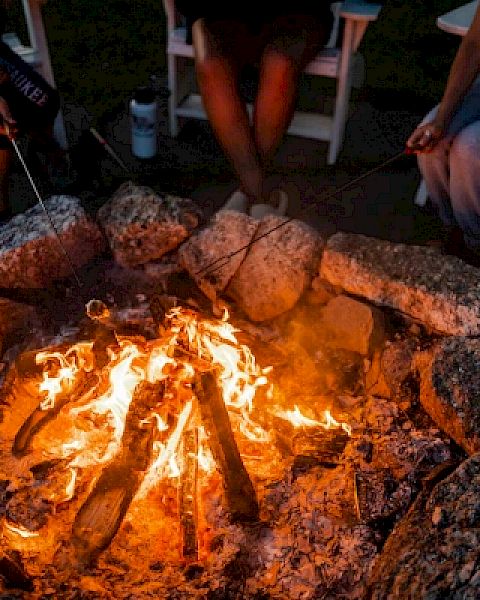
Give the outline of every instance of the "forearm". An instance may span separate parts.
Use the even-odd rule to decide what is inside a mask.
[[[459,107],[463,99],[476,77],[480,72],[480,45],[477,40],[472,40],[469,35],[463,41],[458,51],[449,74],[445,90],[436,115],[435,122],[441,129],[445,130],[448,126],[453,116]]]

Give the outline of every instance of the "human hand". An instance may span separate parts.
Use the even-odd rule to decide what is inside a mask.
[[[434,122],[431,122],[422,124],[417,127],[407,140],[406,145],[408,149],[415,153],[424,153],[431,152],[435,146],[444,135],[444,131],[442,127]]]
[[[8,104],[4,98],[0,97],[0,115],[2,122],[0,126],[0,134],[7,135],[10,139],[14,138],[17,133],[17,124],[15,120],[12,116]]]

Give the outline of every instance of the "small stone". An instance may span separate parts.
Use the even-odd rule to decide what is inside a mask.
[[[322,311],[321,318],[326,331],[326,339],[329,346],[357,352],[365,356],[369,355],[382,343],[384,336],[384,322],[383,315],[380,310],[343,295],[332,299]]]

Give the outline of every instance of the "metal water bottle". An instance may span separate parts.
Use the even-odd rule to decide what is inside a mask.
[[[146,159],[154,157],[157,152],[157,104],[154,91],[149,87],[141,87],[136,90],[133,98],[130,102],[131,126],[131,137],[132,153],[135,157]]]

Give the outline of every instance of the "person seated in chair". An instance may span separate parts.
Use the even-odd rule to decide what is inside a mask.
[[[287,197],[284,190],[270,190],[267,184],[269,163],[280,144],[294,114],[300,75],[306,66],[327,42],[333,22],[330,0],[299,0],[293,3],[279,0],[267,9],[262,2],[247,0],[237,3],[185,0],[176,0],[177,9],[186,19],[191,32],[194,49],[197,79],[204,106],[215,135],[238,177],[240,187],[232,195],[223,208],[247,212],[258,218],[269,213],[284,215],[287,209]],[[254,104],[252,125],[239,87],[240,78],[245,67],[258,66],[258,83]]]
[[[60,106],[59,93],[51,86],[4,42],[0,40],[0,222],[7,219],[12,215],[9,200],[9,177],[13,153],[13,148],[10,140],[25,133],[29,138],[29,154],[31,158],[38,156],[37,151],[46,158],[48,164],[41,167],[45,170],[54,170],[58,172],[67,168],[67,159],[66,154],[53,137],[53,125]],[[5,0],[0,7],[0,32],[3,31],[6,21]]]
[[[429,113],[407,140],[407,145],[418,154],[418,165],[426,184],[428,195],[444,226],[442,243],[445,252],[456,255],[473,264],[480,265],[480,40],[480,4],[470,28],[460,45],[452,65],[440,104]]]

